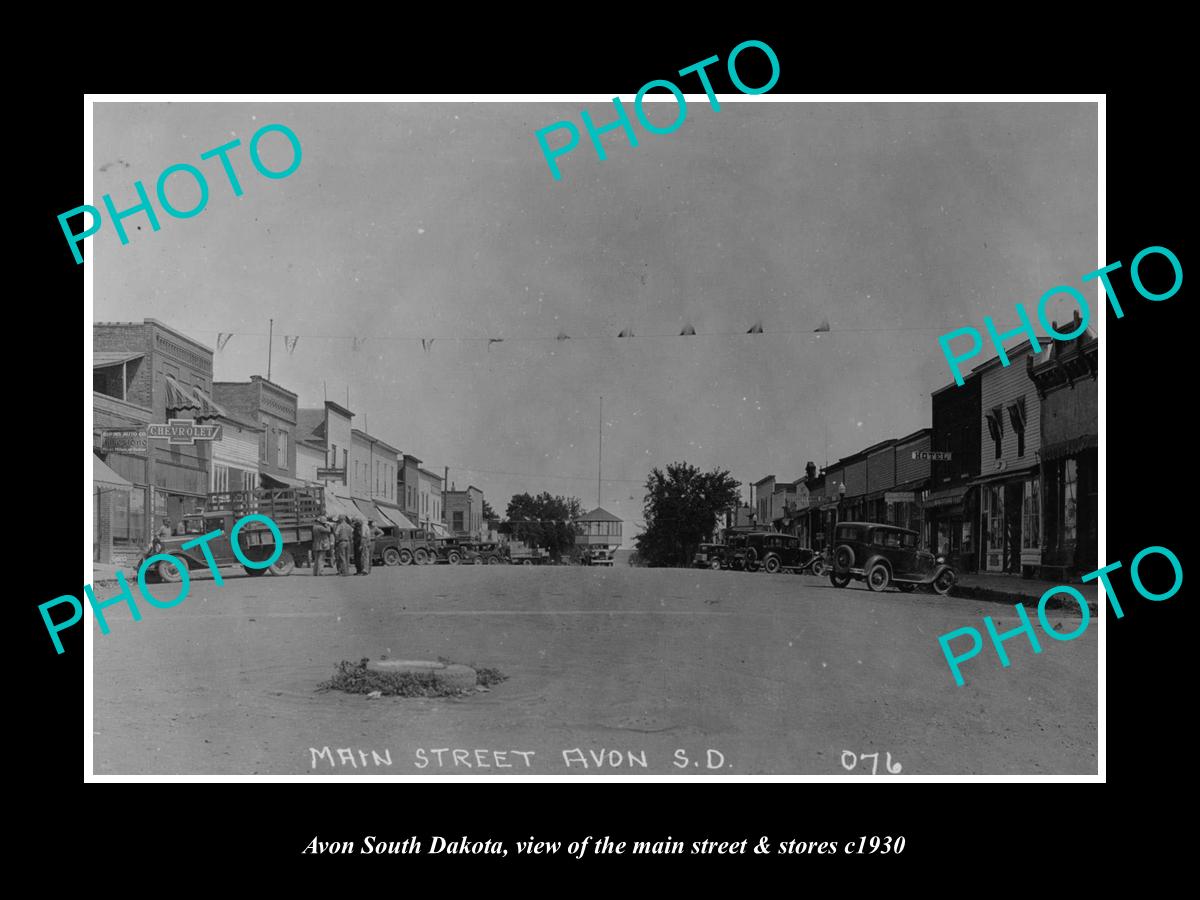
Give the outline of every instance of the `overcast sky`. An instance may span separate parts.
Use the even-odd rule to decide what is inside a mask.
[[[726,467],[745,484],[769,474],[794,480],[810,458],[819,464],[930,425],[930,392],[953,380],[935,338],[991,314],[999,325],[1017,325],[1014,302],[1033,310],[1043,291],[1098,268],[1095,104],[875,104],[723,103],[716,113],[701,95],[676,133],[657,137],[639,129],[636,149],[617,131],[602,137],[609,159],[599,162],[587,139],[559,161],[564,178],[554,181],[533,134],[588,107],[598,125],[612,119],[601,103],[507,104],[95,104],[95,204],[110,192],[118,209],[136,204],[135,178],[152,194],[158,174],[171,163],[190,162],[209,175],[208,208],[190,220],[161,216],[157,234],[140,214],[125,221],[132,243],[122,248],[109,224],[86,245],[96,261],[94,318],[101,321],[157,318],[215,349],[218,331],[235,333],[213,362],[217,381],[266,375],[268,319],[276,323],[272,379],[297,393],[304,407],[348,399],[357,425],[483,491],[500,513],[514,492],[550,490],[596,505],[598,403],[604,395],[603,506],[627,520],[639,519],[649,467],[682,459],[705,468]],[[246,147],[259,126],[284,123],[300,137],[304,160],[292,176],[270,181],[253,170]],[[235,199],[217,160],[200,161],[199,154],[236,137],[243,143],[230,154],[245,194]],[[275,133],[263,139],[263,160],[278,170],[291,159],[286,139]],[[168,198],[185,210],[198,195],[185,174],[170,179]],[[648,107],[654,120],[669,123],[668,107]],[[301,336],[290,356],[281,336]],[[827,318],[831,334],[811,334]],[[763,335],[743,333],[761,320]],[[689,323],[697,336],[676,336]]]

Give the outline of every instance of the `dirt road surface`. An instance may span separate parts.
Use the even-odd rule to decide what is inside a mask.
[[[96,774],[484,775],[819,774],[888,777],[887,762],[902,774],[1094,774],[1097,769],[1097,620],[1079,639],[1060,643],[1037,631],[1043,652],[1035,654],[1023,634],[1005,643],[1012,665],[1003,669],[985,636],[984,652],[963,665],[966,686],[956,687],[936,638],[991,614],[1001,632],[1021,625],[1011,607],[922,594],[872,593],[859,584],[840,590],[813,576],[634,568],[425,566],[375,569],[369,577],[246,577],[231,569],[223,586],[197,578],[181,606],[163,610],[141,603],[144,619],[134,624],[124,606],[109,607],[110,635],[94,632],[94,761]],[[499,668],[510,680],[464,699],[382,698],[314,691],[338,661],[382,656],[453,661]],[[1079,617],[1050,614],[1066,633],[1078,627]],[[151,586],[167,599],[178,586]]]

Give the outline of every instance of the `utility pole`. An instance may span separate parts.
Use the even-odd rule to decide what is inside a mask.
[[[269,319],[269,330],[268,353],[268,359],[267,380],[270,381],[271,379],[272,343],[273,345],[273,319]]]

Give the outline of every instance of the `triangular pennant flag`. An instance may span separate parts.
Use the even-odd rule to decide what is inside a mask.
[[[689,324],[686,324],[680,333],[680,336],[693,336],[696,334],[695,330],[693,326]]]
[[[814,333],[825,332],[830,332],[830,324],[828,319],[823,319],[820,325],[815,329],[814,328]]]
[[[434,341],[431,337],[430,339],[421,339],[422,347],[424,351],[428,352],[432,345]]]
[[[570,339],[570,336],[566,334],[564,330],[560,330],[559,334],[557,335],[556,340],[561,341],[565,340]]]
[[[289,355],[293,354],[298,342],[299,336],[289,336],[285,335],[284,338],[285,347]]]
[[[503,342],[503,338],[489,338],[487,347],[490,352],[490,346],[495,343]]]
[[[232,333],[219,333],[217,339],[217,348],[220,352],[225,346],[233,335]]]
[[[619,338],[624,338],[631,337],[635,336],[631,328],[624,328],[618,335]]]
[[[760,320],[753,325],[746,333],[749,334],[759,334],[763,333],[763,328]]]

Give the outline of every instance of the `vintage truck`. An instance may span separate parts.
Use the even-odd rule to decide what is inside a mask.
[[[311,551],[313,522],[324,510],[323,488],[313,488],[259,489],[209,494],[203,505],[203,511],[183,516],[181,533],[155,537],[150,548],[142,559],[158,554],[169,554],[185,562],[190,570],[206,570],[210,566],[200,545],[184,550],[183,545],[204,534],[219,530],[222,534],[206,543],[217,567],[240,565],[250,575],[260,575],[267,571],[274,575],[288,575]],[[235,524],[244,517],[253,514],[266,516],[274,522],[282,536],[282,547],[276,561],[268,569],[256,569],[245,566],[235,554],[231,542],[231,533]],[[237,536],[238,546],[243,556],[253,562],[265,561],[275,553],[275,537],[265,523],[253,520],[242,527]],[[169,582],[176,582],[182,579],[176,568],[167,561],[159,561],[147,575]]]
[[[383,528],[384,536],[376,540],[374,547],[375,561],[390,566],[418,564],[417,565],[436,563],[438,556],[437,542],[423,529],[405,529],[394,527]]]
[[[543,548],[537,548],[526,546],[522,541],[511,541],[508,545],[510,562],[515,565],[541,565],[547,563],[549,559],[549,551]]]

